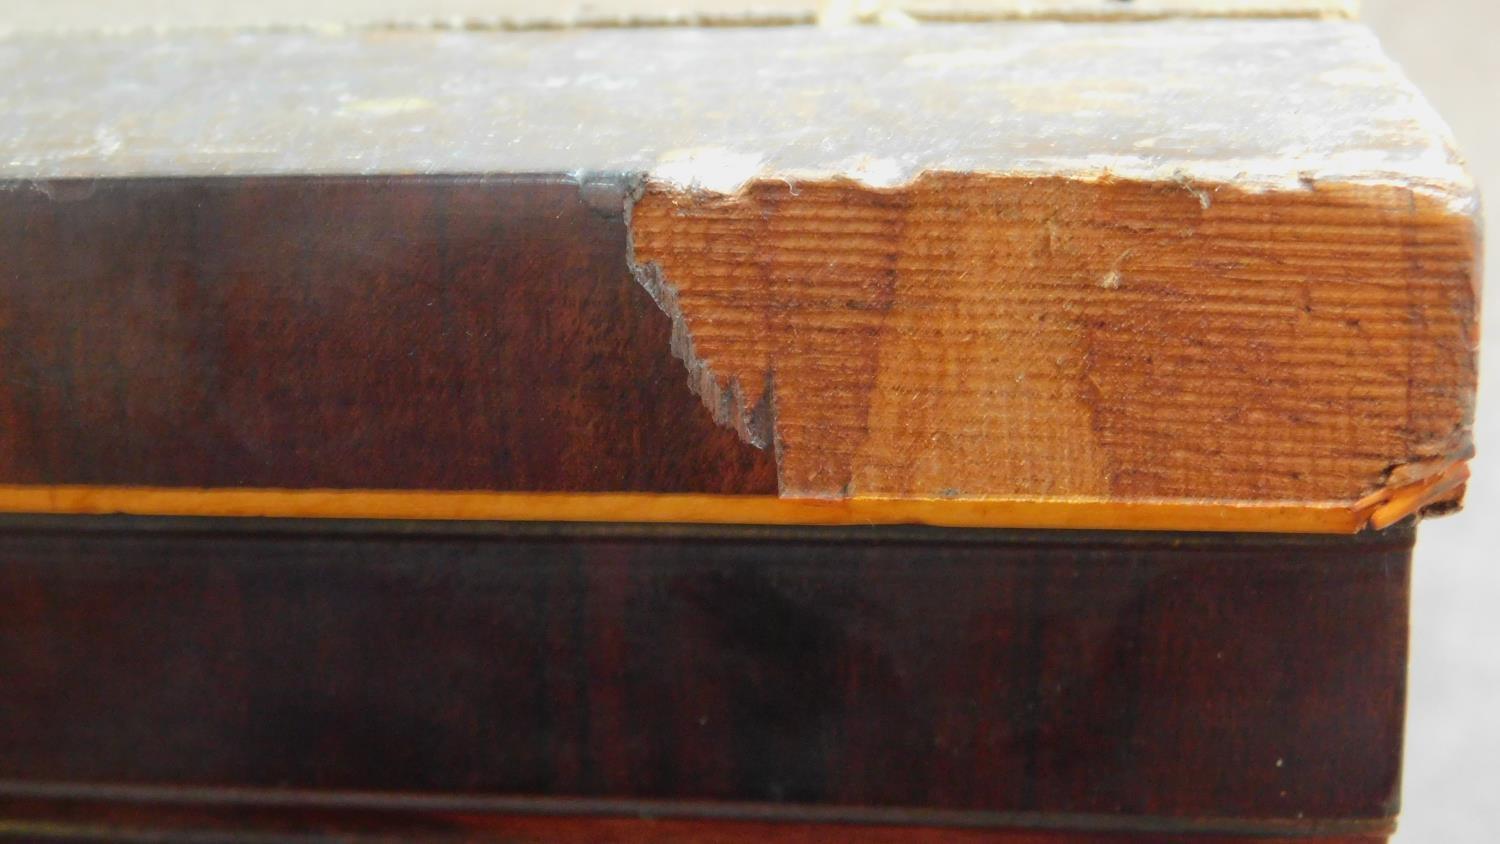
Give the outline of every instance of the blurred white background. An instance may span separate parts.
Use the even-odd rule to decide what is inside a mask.
[[[1492,380],[1481,387],[1476,438],[1478,450],[1466,511],[1454,517],[1431,521],[1421,527],[1415,560],[1412,647],[1403,814],[1396,844],[1493,844],[1500,841],[1500,522],[1500,406],[1500,394]],[[1500,4],[1492,0],[1364,0],[1364,19],[1451,125],[1485,197],[1493,200],[1485,232],[1488,244],[1500,244],[1500,148]],[[1500,313],[1493,306],[1484,313],[1482,378],[1500,377]]]

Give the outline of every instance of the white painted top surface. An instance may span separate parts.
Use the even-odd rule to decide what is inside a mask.
[[[1471,189],[1443,124],[1362,26],[1339,20],[1172,20],[1124,24],[1037,22],[868,27],[657,28],[531,31],[199,32],[117,35],[13,35],[0,42],[0,177],[16,179],[110,176],[630,172],[708,190],[731,192],[749,178],[850,178],[875,186],[897,185],[925,171],[1175,178],[1292,188],[1312,180],[1399,182],[1466,202]]]
[[[0,31],[120,31],[219,28],[329,29],[441,27],[456,28],[554,28],[568,26],[727,24],[887,21],[903,18],[981,20],[1058,18],[1079,19],[1132,19],[1187,16],[1310,17],[1353,16],[1358,0],[254,0],[0,0]]]

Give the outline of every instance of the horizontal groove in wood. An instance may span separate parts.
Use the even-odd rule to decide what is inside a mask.
[[[1081,844],[1103,840],[1123,844],[1182,840],[1188,844],[1236,844],[1243,835],[1259,844],[1298,842],[1355,844],[1384,839],[1396,826],[1391,819],[1241,819],[947,811],[916,808],[827,807],[707,801],[625,800],[241,788],[202,788],[88,783],[0,781],[0,840],[17,833],[44,836],[51,830],[88,831],[103,827],[116,833],[134,828],[231,825],[243,829],[300,821],[303,813],[316,813],[326,833],[356,834],[355,829],[421,830],[429,836],[446,828],[476,835],[505,834],[505,842],[610,841],[690,842],[827,841],[838,835],[858,835],[861,841],[960,844]],[[49,814],[67,816],[65,823],[30,819]]]

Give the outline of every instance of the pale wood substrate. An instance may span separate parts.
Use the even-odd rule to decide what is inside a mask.
[[[1401,501],[1407,512],[1456,499],[1463,491],[1457,468],[1469,457],[1477,339],[1474,222],[1445,199],[1400,186],[1306,182],[1293,189],[1248,190],[1218,183],[930,174],[902,188],[875,189],[848,182],[757,181],[729,197],[653,183],[632,209],[633,247],[645,281],[678,325],[677,350],[709,408],[748,440],[776,449],[781,495],[795,498],[885,496],[958,499],[1015,495],[1143,500],[1322,502]]]

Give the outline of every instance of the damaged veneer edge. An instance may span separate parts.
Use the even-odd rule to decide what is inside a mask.
[[[1467,420],[1451,455],[1394,463],[1375,490],[1351,500],[1255,500],[1068,495],[838,495],[836,490],[808,497],[784,490],[781,496],[635,493],[549,493],[433,490],[168,488],[119,486],[0,486],[0,513],[415,520],[773,525],[922,525],[965,528],[1215,531],[1346,534],[1386,528],[1410,517],[1448,512],[1459,507],[1470,470]],[[636,251],[635,207],[650,192],[718,203],[734,203],[767,179],[751,178],[721,183],[722,192],[703,185],[641,176],[627,178],[574,176],[586,200],[604,212],[623,197],[628,268],[672,323],[672,352],[684,362],[689,384],[720,423],[734,429],[751,446],[779,451],[772,390],[752,403],[738,379],[720,379],[695,349],[692,331],[676,289],[656,262],[641,260]],[[769,179],[792,193],[832,185],[894,194],[938,173],[874,186],[844,176],[829,180],[800,176]],[[1203,180],[1185,180],[1179,175],[1167,179],[1204,211],[1212,205],[1199,195],[1214,196],[1231,185]],[[1473,214],[1472,197],[1417,188],[1453,213]],[[1113,173],[1094,173],[1076,181],[1095,184],[1120,181]],[[1302,179],[1295,189],[1309,191],[1312,183]]]
[[[870,492],[812,486],[780,475],[782,496],[849,500],[854,508],[871,507],[885,518],[940,524],[1011,524],[1023,511],[1032,525],[1084,523],[1089,526],[1346,532],[1384,528],[1414,514],[1440,514],[1459,509],[1467,479],[1471,444],[1475,303],[1477,299],[1477,268],[1467,266],[1473,301],[1458,300],[1458,324],[1447,341],[1458,355],[1451,376],[1452,431],[1437,445],[1426,447],[1433,456],[1417,456],[1368,467],[1368,491],[1351,497],[1328,495],[1305,499],[1290,496],[1268,505],[1234,493],[1218,496],[1210,485],[1188,497],[1108,495],[1093,499],[1074,490],[1051,496],[1007,496],[967,498],[950,490],[912,489],[909,479],[897,477]],[[640,257],[635,207],[649,192],[667,203],[730,208],[758,187],[773,186],[793,197],[821,188],[895,195],[929,178],[1010,179],[1029,183],[1045,174],[922,174],[902,182],[864,183],[846,173],[830,178],[807,175],[750,176],[738,165],[707,167],[701,179],[674,169],[669,178],[642,178],[627,195],[628,262],[637,279],[672,322],[672,350],[687,368],[689,383],[719,423],[733,429],[751,446],[774,449],[779,471],[784,469],[783,443],[777,432],[777,388],[775,358],[764,374],[759,395],[747,390],[740,373],[716,376],[712,357],[701,354],[680,290],[657,260]],[[1427,202],[1434,213],[1457,220],[1455,248],[1461,252],[1474,247],[1467,237],[1477,237],[1477,209],[1471,186],[1460,168],[1451,168],[1439,178],[1423,179],[1366,176],[1363,180],[1333,180],[1332,191],[1397,191],[1414,203]],[[1163,178],[1160,174],[1134,179],[1136,185],[1177,185],[1206,214],[1221,191],[1244,191],[1246,186],[1210,178],[1193,178],[1179,172]],[[1320,189],[1318,180],[1305,174],[1287,184],[1251,185],[1250,194],[1311,193]],[[1068,183],[1099,185],[1133,180],[1103,171],[1067,178]],[[1118,261],[1101,286],[1113,289],[1122,283]],[[909,513],[892,504],[904,497],[920,502]],[[1364,373],[1351,370],[1342,381],[1357,382]],[[768,212],[756,206],[749,215],[763,220]],[[1037,508],[1056,508],[1053,516],[1039,515]],[[777,243],[755,244],[770,251]],[[1421,343],[1427,338],[1408,338],[1408,343]],[[1395,444],[1416,451],[1413,443]],[[722,215],[713,219],[722,228]]]
[[[1344,22],[1255,22],[945,28],[940,44],[911,30],[874,29],[857,40],[810,30],[593,32],[597,78],[642,77],[631,92],[694,79],[676,95],[642,98],[580,84],[566,90],[603,130],[568,146],[542,145],[524,157],[488,144],[503,133],[469,130],[428,168],[440,173],[569,172],[600,214],[624,217],[626,266],[672,324],[672,351],[713,418],[775,457],[779,495],[173,488],[0,486],[0,512],[784,524],[862,524],[1349,533],[1458,507],[1468,473],[1477,341],[1477,210],[1472,186],[1440,120],[1364,33]],[[372,160],[398,173],[433,150],[400,145],[441,125],[447,108],[472,127],[515,90],[550,90],[552,67],[576,65],[573,40],[530,33],[502,37],[453,34],[435,51],[421,38],[358,41],[348,58],[364,100],[299,127],[318,139],[278,158],[152,158],[160,150],[205,150],[188,123],[136,126],[154,102],[107,99],[81,109],[80,137],[119,139],[106,149],[58,160],[0,132],[0,146],[27,178],[368,172]],[[327,39],[278,35],[274,100],[319,102]],[[886,113],[825,96],[809,114],[707,109],[728,91],[753,104],[838,89],[827,74],[848,73]],[[516,52],[518,76],[476,76],[474,89],[450,104],[409,98],[410,91]],[[198,104],[226,134],[216,149],[252,149],[260,112],[217,98]],[[265,60],[257,35],[201,53],[206,68],[237,79]],[[141,49],[101,53],[91,40],[73,46],[123,80],[160,68],[137,65]],[[1242,113],[1274,112],[1290,89],[1319,121],[1241,121]],[[1268,77],[1227,104],[1212,92],[1245,81],[1235,62],[1263,62]],[[674,55],[703,76],[628,61],[622,38],[646,55]],[[545,110],[533,135],[576,137],[569,111]],[[879,150],[846,137],[872,119],[894,128]],[[768,57],[752,78],[730,72],[725,49]],[[920,111],[953,87],[959,73],[970,107]],[[1158,67],[1161,54],[1182,54],[1195,75]],[[1016,150],[996,147],[994,125],[1014,131]],[[20,40],[8,45],[21,56],[57,45]],[[1114,113],[1134,116],[1103,135],[1095,123]],[[1057,112],[1058,80],[1082,92]],[[1202,126],[1179,118],[1234,106]],[[58,100],[68,107],[93,95],[87,86]],[[927,128],[953,123],[934,147]],[[1264,56],[1289,49],[1301,64]]]
[[[0,513],[352,519],[469,520],[770,525],[920,525],[968,528],[1218,531],[1344,534],[1389,527],[1411,516],[1448,512],[1459,507],[1469,474],[1466,426],[1461,447],[1452,455],[1399,463],[1387,471],[1377,489],[1352,500],[1253,500],[1065,495],[822,495],[804,498],[784,490],[782,496],[631,493],[550,493],[428,490],[181,488],[114,486],[0,486]],[[721,381],[694,349],[692,332],[673,287],[656,264],[637,260],[633,236],[627,244],[630,270],[672,322],[672,352],[684,362],[689,382],[719,423],[735,429],[751,446],[779,451],[771,391],[751,406],[738,380]],[[625,219],[632,234],[632,207],[648,187],[642,177],[626,193]],[[608,190],[589,201],[607,201]],[[588,179],[578,180],[588,196]]]
[[[1399,463],[1387,471],[1378,489],[1352,501],[1248,501],[1067,495],[944,496],[855,495],[848,498],[686,493],[541,493],[468,490],[278,489],[188,489],[181,487],[79,486],[0,486],[0,513],[199,517],[269,517],[279,519],[494,520],[498,522],[625,523],[678,523],[682,525],[814,526],[909,525],[1004,529],[1093,529],[1097,531],[1280,532],[1284,534],[1347,534],[1388,528],[1407,519],[1458,510],[1470,474],[1466,427],[1463,446],[1450,456]],[[574,178],[588,203],[606,212],[623,196],[628,268],[672,323],[672,352],[683,361],[690,385],[717,420],[756,448],[776,448],[772,400],[763,400],[744,412],[748,400],[737,380],[721,384],[706,361],[698,359],[676,289],[653,262],[639,260],[634,249],[633,209],[649,189],[729,202],[751,189],[753,178],[723,185],[724,191],[643,176],[623,178],[575,174]],[[1225,184],[1194,181],[1183,188],[1201,206],[1196,192],[1217,190]],[[1472,213],[1472,198],[1439,197],[1459,213]],[[893,192],[904,185],[891,183],[865,188]],[[1087,176],[1084,181],[1116,180],[1105,172]],[[796,178],[774,178],[795,191]],[[834,184],[857,184],[849,178],[835,178]]]

